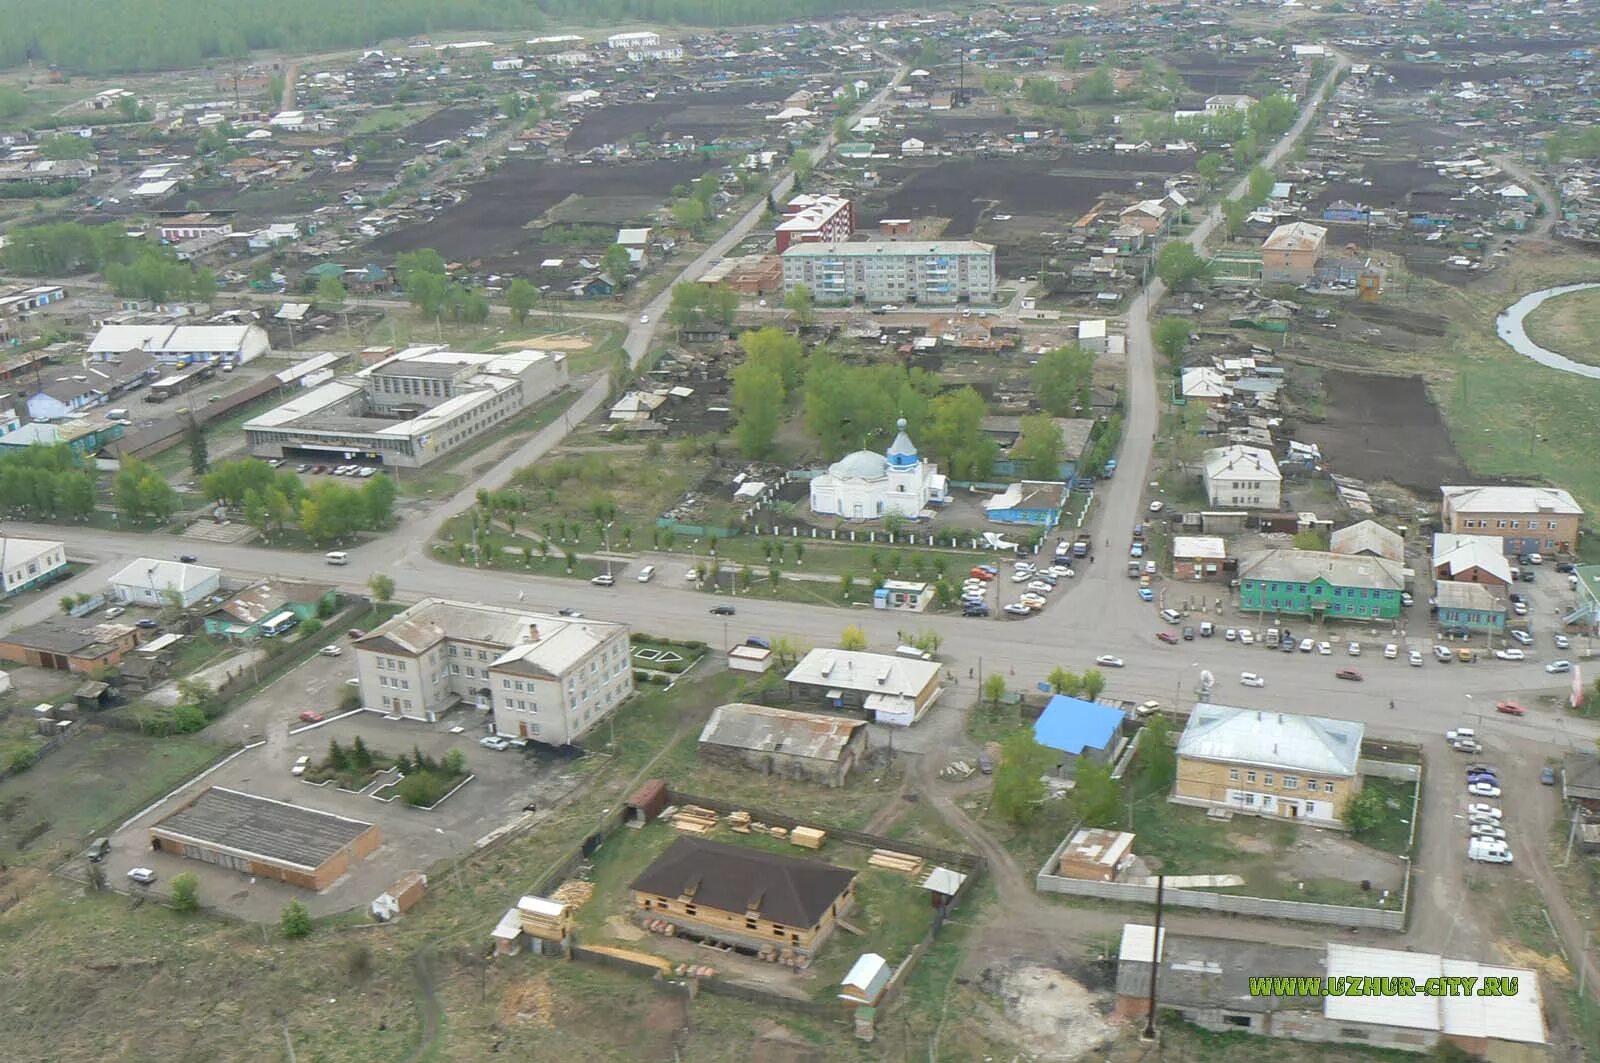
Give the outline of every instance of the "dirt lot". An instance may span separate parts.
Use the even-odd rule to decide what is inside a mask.
[[[400,131],[404,141],[414,145],[424,145],[438,140],[454,138],[489,115],[490,111],[478,106],[458,106],[444,109]]]
[[[429,246],[438,250],[447,260],[480,261],[485,268],[519,272],[536,267],[538,258],[528,252],[539,245],[538,234],[523,227],[570,195],[650,195],[665,199],[674,185],[692,180],[708,170],[710,161],[696,157],[679,160],[587,165],[519,161],[506,165],[485,181],[467,186],[467,200],[425,222],[384,235],[371,246],[374,253],[385,256]]]
[[[1146,188],[1160,189],[1160,176],[1182,170],[1189,164],[1186,156],[1140,158],[1135,164],[1104,153],[1057,159],[972,159],[941,162],[928,167],[883,168],[885,184],[899,182],[899,186],[883,200],[862,204],[862,227],[869,227],[880,217],[915,217],[929,215],[950,219],[944,235],[964,239],[972,234],[981,213],[985,211],[1020,214],[1048,214],[1062,219],[1062,229],[1108,193],[1131,195],[1139,191],[1138,182],[1144,180]],[[1142,173],[1131,172],[1136,165]]]
[[[797,87],[797,83],[773,83],[756,86],[739,86],[711,92],[684,92],[647,101],[618,104],[593,111],[566,137],[565,146],[568,151],[581,152],[604,144],[624,142],[639,134],[646,134],[653,140],[669,133],[676,136],[688,134],[706,142],[736,129],[762,126],[767,109],[745,108],[749,103],[771,103],[773,112],[781,108],[781,101]]]
[[[1245,92],[1247,86],[1273,64],[1273,60],[1267,56],[1222,58],[1204,53],[1192,53],[1173,57],[1170,63],[1180,74],[1188,88],[1198,95],[1233,94]]]
[[[1302,425],[1299,437],[1320,446],[1331,467],[1343,474],[1374,482],[1394,482],[1431,496],[1441,483],[1459,482],[1467,473],[1421,377],[1396,377],[1331,370],[1323,376],[1325,421]]]

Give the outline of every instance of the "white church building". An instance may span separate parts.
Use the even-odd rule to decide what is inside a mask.
[[[826,473],[812,480],[810,486],[810,507],[815,514],[853,520],[874,520],[891,513],[907,518],[918,518],[929,504],[942,504],[948,500],[948,479],[920,457],[906,432],[907,422],[903,418],[898,421],[898,434],[885,454],[864,450],[854,452],[831,464]]]

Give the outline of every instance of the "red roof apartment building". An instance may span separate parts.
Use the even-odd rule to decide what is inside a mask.
[[[833,243],[847,241],[855,229],[855,218],[853,200],[830,195],[815,195],[803,194],[795,197],[783,208],[783,218],[776,227],[777,251],[780,255],[792,245],[802,243]]]

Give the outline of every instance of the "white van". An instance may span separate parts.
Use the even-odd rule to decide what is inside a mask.
[[[342,551],[333,551],[325,553],[325,560],[327,564],[339,566],[347,565],[348,559],[346,552]]]
[[[128,410],[124,408],[113,408],[106,412],[107,419],[115,421],[129,421],[131,418]]]
[[[899,656],[922,661],[930,661],[933,659],[932,654],[928,652],[913,646],[902,645],[895,648],[894,654]]]
[[[639,572],[637,578],[640,583],[647,583],[652,579],[655,573],[655,566],[651,565],[645,565]]]

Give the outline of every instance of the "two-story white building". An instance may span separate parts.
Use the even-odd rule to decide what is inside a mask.
[[[1280,508],[1282,479],[1280,470],[1272,454],[1261,448],[1242,445],[1231,445],[1207,450],[1204,455],[1204,482],[1209,502],[1214,507],[1257,509],[1274,511]]]
[[[431,722],[460,701],[488,714],[490,732],[556,746],[573,744],[615,711],[633,691],[628,628],[620,623],[563,617],[502,607],[430,598],[412,606],[354,642],[362,705],[397,716]]]

